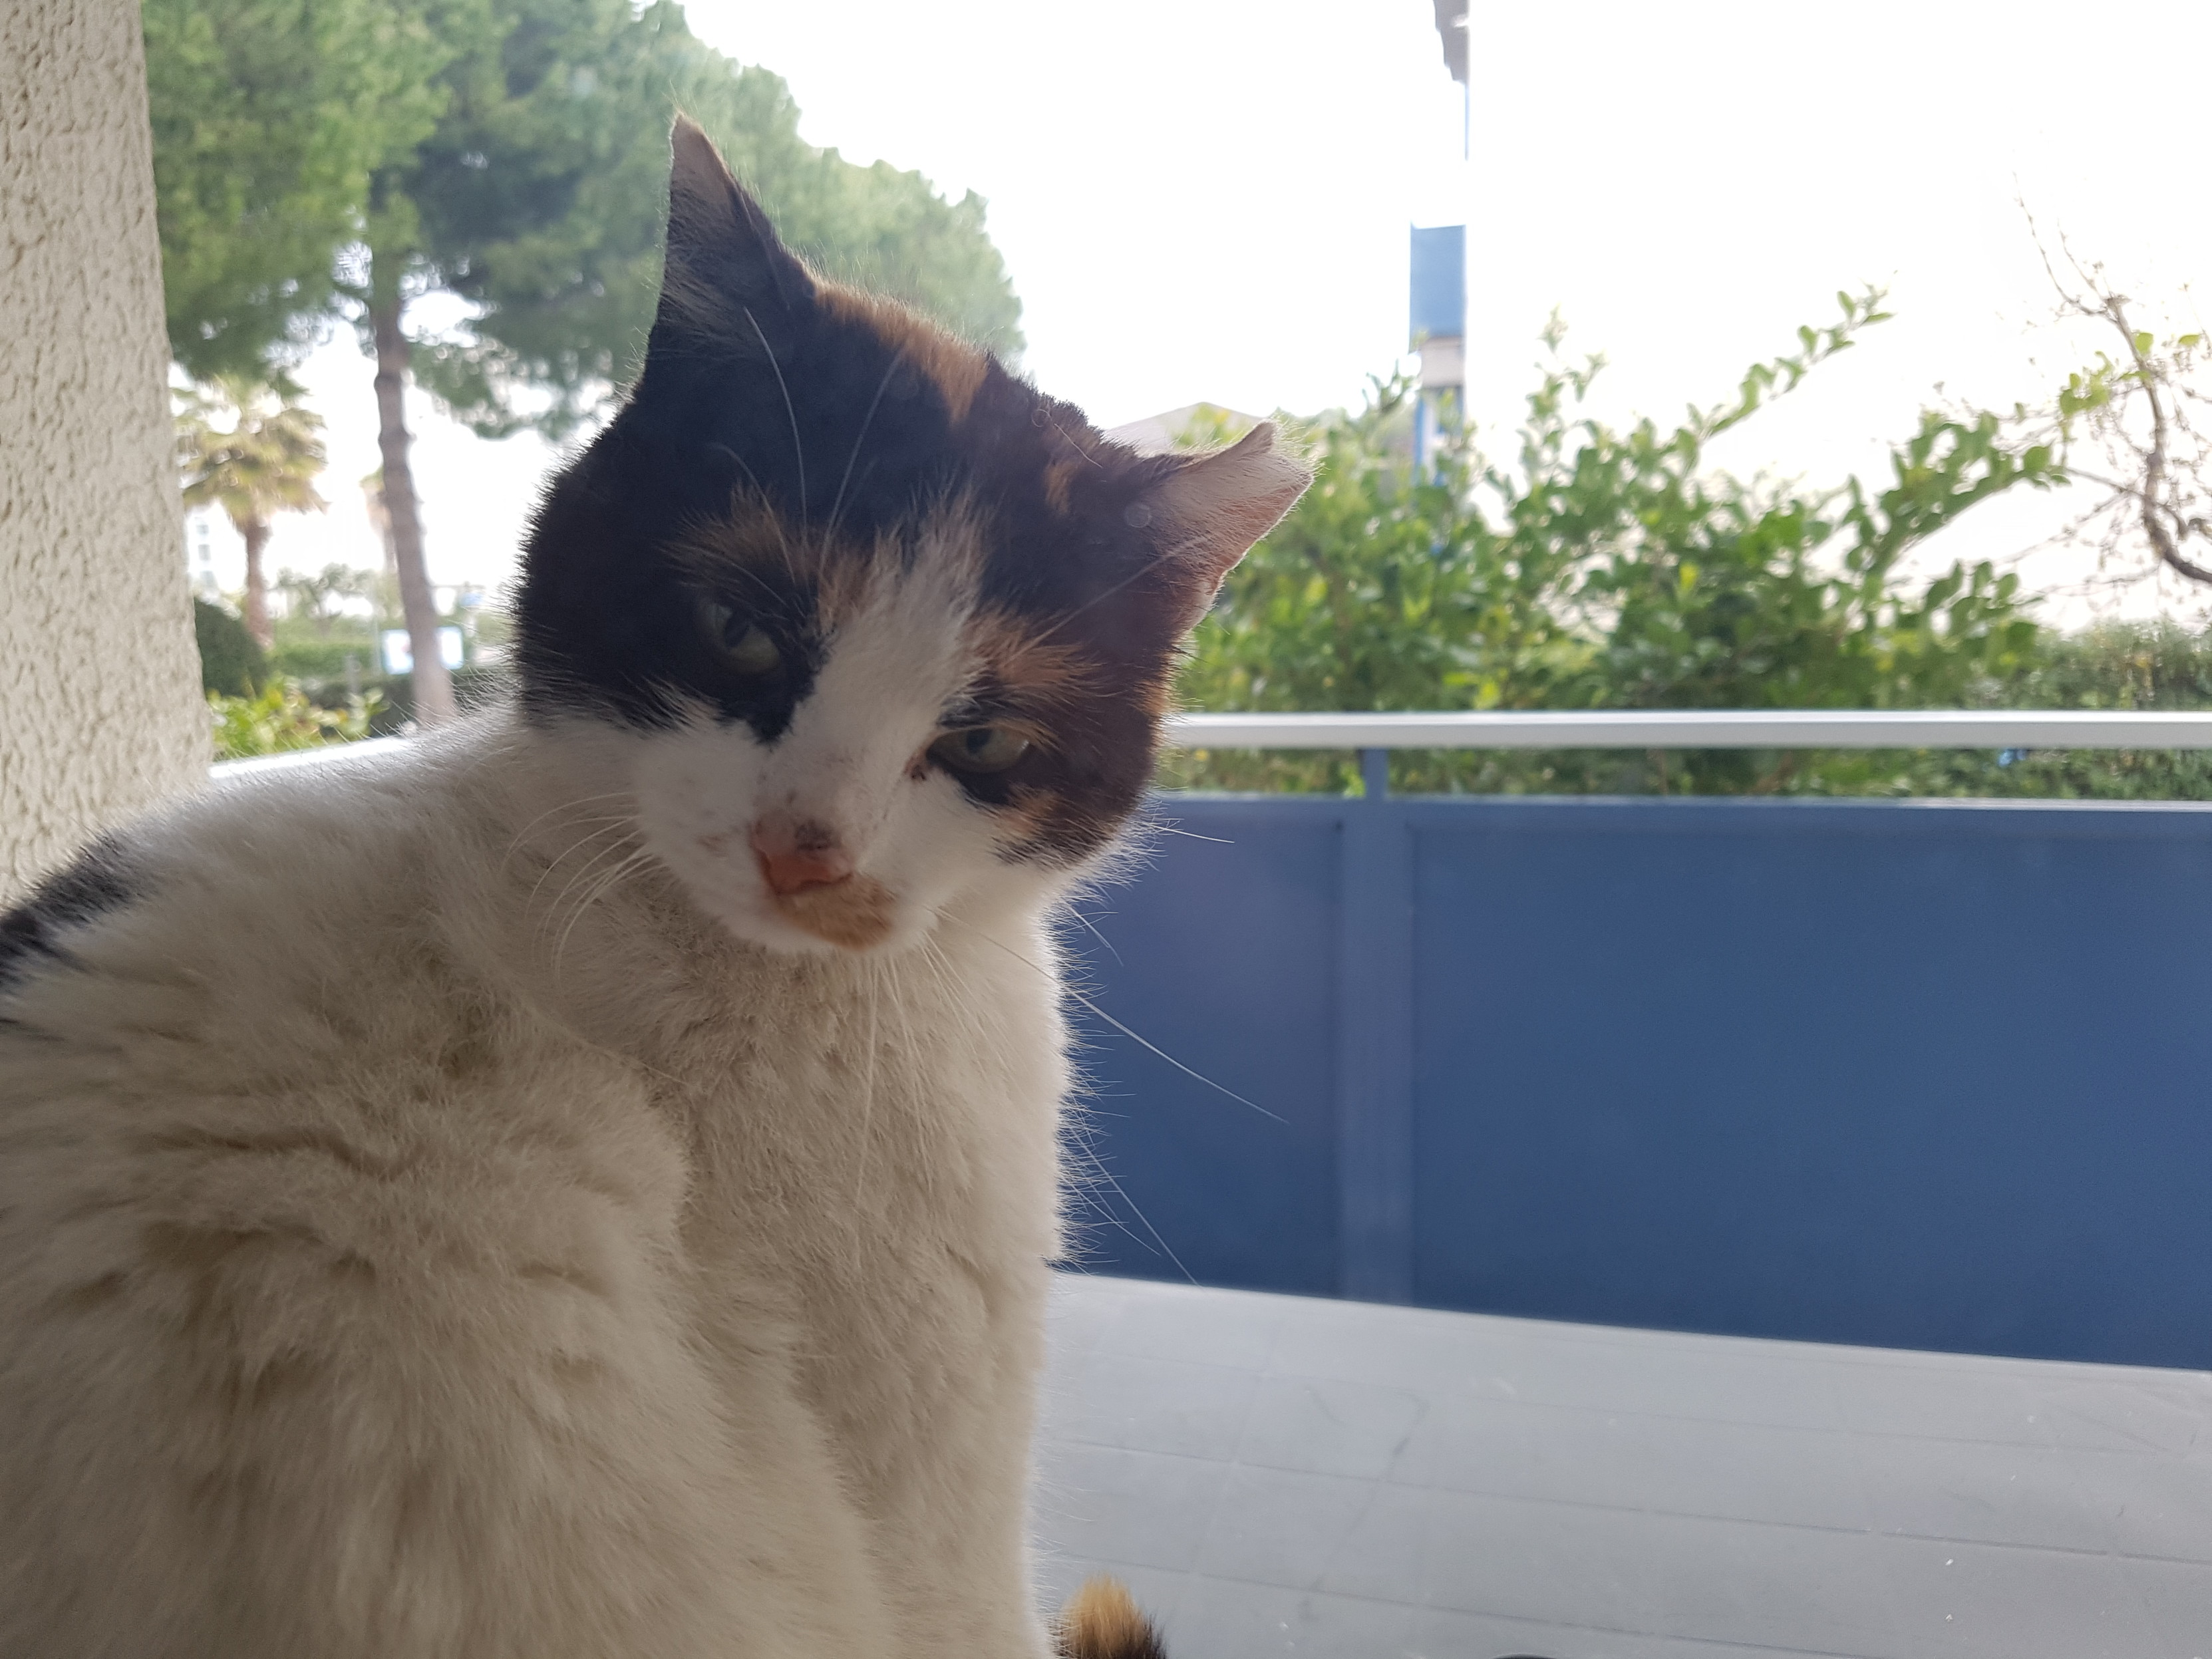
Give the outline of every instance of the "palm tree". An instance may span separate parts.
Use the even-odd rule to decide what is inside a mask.
[[[280,570],[275,586],[287,596],[290,616],[304,616],[313,622],[318,634],[327,640],[343,599],[375,598],[378,579],[375,573],[335,563],[326,564],[319,574],[303,574],[287,568]]]
[[[176,428],[185,506],[220,506],[243,538],[246,557],[246,627],[264,651],[272,642],[263,554],[270,534],[270,520],[279,512],[322,511],[327,504],[313,486],[326,461],[321,417],[293,402],[289,394],[240,376],[218,376],[181,392]]]

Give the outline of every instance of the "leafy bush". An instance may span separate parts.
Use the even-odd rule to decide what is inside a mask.
[[[280,638],[269,654],[270,668],[276,673],[308,682],[321,681],[344,682],[347,672],[347,658],[354,659],[356,675],[374,678],[380,670],[374,642],[359,641],[289,641]]]
[[[2193,632],[2171,621],[2106,623],[2073,636],[2049,636],[2029,669],[2002,688],[2002,706],[2026,708],[2183,710],[2212,708],[2212,632]],[[2212,799],[2212,751],[2153,749],[2138,750],[1948,751],[1911,757],[1899,792],[1921,795],[2051,799]]]
[[[340,712],[311,703],[295,680],[276,680],[254,697],[231,696],[215,690],[206,694],[212,722],[215,757],[218,760],[240,759],[312,748],[368,737],[382,698],[374,691],[350,700],[347,710]]]
[[[1181,689],[1194,709],[1915,708],[1983,702],[2036,661],[2039,637],[2012,577],[1982,563],[1917,581],[1902,569],[1907,552],[1978,502],[2014,487],[2047,487],[2063,477],[2049,446],[2009,440],[1997,416],[1924,411],[1879,489],[1853,477],[1826,490],[1739,479],[1706,465],[1705,448],[1884,317],[1873,293],[1839,296],[1844,318],[1827,330],[1801,329],[1799,351],[1748,369],[1734,399],[1664,431],[1647,419],[1620,433],[1580,412],[1601,362],[1567,363],[1556,321],[1510,465],[1486,455],[1462,434],[1425,475],[1396,436],[1413,388],[1403,379],[1377,383],[1364,410],[1310,428],[1319,464],[1312,490],[1231,577],[1218,606],[1200,629]],[[1396,787],[1482,791],[1883,791],[1911,770],[1897,757],[1712,751],[1638,755],[1401,752],[1391,763]],[[1166,779],[1205,787],[1346,788],[1353,776],[1349,755],[1205,754],[1171,760]]]
[[[193,599],[195,635],[201,665],[203,690],[234,697],[251,697],[258,693],[268,678],[268,665],[264,654],[240,619],[222,607],[204,599]]]

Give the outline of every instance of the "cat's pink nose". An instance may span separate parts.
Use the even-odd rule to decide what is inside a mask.
[[[834,833],[820,823],[771,815],[756,823],[750,838],[765,881],[773,893],[786,896],[843,881],[854,872],[853,857],[839,844]]]

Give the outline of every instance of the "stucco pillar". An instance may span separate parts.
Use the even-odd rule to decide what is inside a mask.
[[[210,740],[198,689],[167,391],[167,368],[143,42],[137,0],[0,0],[0,902],[52,868],[90,836],[205,779]]]

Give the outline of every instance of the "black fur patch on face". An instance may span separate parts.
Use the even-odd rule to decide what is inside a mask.
[[[995,817],[1009,855],[1073,862],[1104,843],[1133,809],[1149,778],[1178,641],[1220,574],[1167,545],[1140,501],[1187,460],[1141,455],[1103,441],[1077,408],[1042,395],[996,362],[895,305],[822,283],[791,257],[696,133],[679,125],[664,295],[639,381],[607,429],[547,490],[528,540],[517,651],[525,711],[539,720],[574,713],[649,729],[673,724],[686,704],[704,703],[772,743],[787,726],[818,668],[840,561],[917,555],[923,521],[951,504],[974,520],[984,541],[977,604],[988,618],[973,693],[946,722],[1017,720],[1039,731],[1032,752],[1009,771],[959,781]],[[755,613],[785,652],[789,672],[773,679],[735,680],[701,638],[698,609],[708,600]],[[739,550],[726,561],[701,556],[720,541]]]
[[[89,843],[71,863],[44,879],[19,905],[0,915],[0,991],[40,968],[68,962],[63,941],[69,932],[131,902],[136,896],[136,872],[122,842],[110,835]]]

